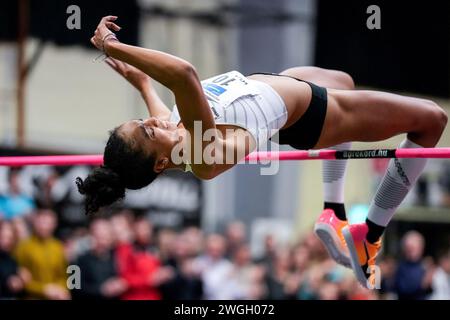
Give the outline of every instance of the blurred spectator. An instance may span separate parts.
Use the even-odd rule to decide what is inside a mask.
[[[441,174],[440,172],[439,177],[439,185],[441,186],[443,195],[442,204],[445,207],[450,207],[450,161],[447,161],[443,163]]]
[[[235,221],[228,224],[226,228],[225,234],[227,245],[227,249],[226,256],[231,259],[234,255],[235,250],[246,242],[246,230],[245,225],[239,221]]]
[[[50,210],[38,210],[31,218],[33,229],[33,234],[30,238],[20,242],[16,250],[16,255],[19,266],[23,267],[29,271],[31,275],[31,279],[25,286],[26,293],[28,298],[47,299],[54,299],[58,300],[71,298],[66,283],[66,272],[67,264],[62,243],[53,237],[53,233],[56,227],[57,221],[55,213]]]
[[[73,230],[78,228],[85,227],[87,223],[87,218],[84,212],[84,197],[79,193],[75,183],[74,182],[77,176],[86,177],[91,168],[84,166],[72,166],[70,167],[55,167],[55,173],[49,177],[45,181],[41,183],[41,189],[48,190],[49,195],[48,196],[50,202],[58,215],[58,226],[56,233],[59,238],[67,238]]]
[[[313,263],[323,261],[330,258],[325,248],[320,240],[315,234],[313,231],[309,231],[303,238],[301,242],[301,244],[305,245],[306,247],[310,252],[310,258]]]
[[[33,199],[21,191],[19,180],[20,176],[20,169],[10,168],[8,175],[8,183],[9,189],[7,193],[3,195],[0,195],[0,210],[4,219],[9,220],[27,215],[31,213],[35,209],[35,204]]]
[[[268,273],[266,281],[268,290],[268,298],[276,300],[287,299],[287,294],[285,288],[287,280],[291,278],[291,270],[292,264],[291,255],[289,249],[285,248],[277,251],[274,258],[273,266],[273,270]]]
[[[293,271],[288,278],[285,285],[284,291],[288,298],[295,299],[298,291],[301,286],[305,280],[305,276],[309,267],[310,261],[310,252],[305,245],[298,245],[294,247],[292,253],[292,257]]]
[[[337,266],[335,262],[328,258],[328,259],[318,262],[316,262],[309,267],[301,284],[298,293],[298,298],[302,300],[315,300],[322,299],[323,292],[321,292],[321,289],[324,284],[331,283],[339,285],[343,281],[344,277],[343,270],[341,266]],[[339,290],[339,298],[341,298],[341,293]]]
[[[421,234],[416,231],[409,231],[402,237],[402,244],[403,258],[399,264],[396,272],[394,284],[394,290],[396,293],[399,300],[421,300],[425,299],[427,294],[431,293],[431,287],[432,271],[431,267],[424,264],[423,253],[425,244],[425,240]]]
[[[92,238],[88,230],[84,228],[80,228],[71,233],[68,237],[65,238],[64,242],[64,246],[65,254],[67,261],[74,261],[78,259],[78,258],[86,253],[91,249],[92,245]]]
[[[419,206],[429,206],[430,204],[430,199],[429,195],[430,193],[430,185],[429,178],[426,174],[422,174],[418,179],[415,186],[415,190],[414,195],[415,193],[416,198],[414,202],[414,205]]]
[[[160,261],[156,255],[152,246],[153,227],[147,218],[143,217],[139,217],[133,222],[134,242],[130,243],[125,242],[118,245],[117,253],[120,276],[126,281],[128,288],[121,298],[125,300],[156,300],[161,299],[161,293],[158,287],[167,282],[173,278],[173,270],[169,267],[162,267]]]
[[[129,210],[125,209],[115,213],[110,219],[112,226],[113,232],[115,239],[114,239],[117,244],[130,242],[133,238],[133,231],[131,226],[133,219],[133,213]]]
[[[126,291],[127,287],[126,282],[118,277],[117,268],[114,251],[112,248],[113,240],[112,230],[110,222],[105,219],[95,219],[89,227],[92,246],[91,250],[80,257],[76,262],[81,271],[81,289],[72,291],[75,298],[90,299],[117,299]]]
[[[161,260],[163,264],[169,263],[172,257],[172,252],[175,246],[175,242],[177,238],[177,234],[174,230],[168,229],[163,229],[158,232],[157,237],[156,243],[158,250],[159,257]]]
[[[341,298],[344,298],[348,300],[373,300],[377,299],[377,290],[373,290],[367,289],[361,286],[357,280],[355,278],[353,274],[349,274],[345,279],[344,282],[345,280],[347,286],[346,290],[342,292]]]
[[[225,258],[226,248],[226,241],[224,237],[218,234],[212,234],[207,237],[205,253],[196,259],[194,263],[197,274],[200,274],[203,282],[204,298],[210,300],[230,299],[229,294],[221,289],[226,286],[233,267],[230,261]]]
[[[276,242],[275,237],[271,234],[269,234],[265,236],[264,241],[264,251],[261,257],[255,260],[259,263],[266,265],[267,268],[269,272],[274,269],[273,268],[273,263],[275,259],[276,246]]]
[[[378,293],[383,300],[392,300],[396,298],[394,291],[395,279],[395,274],[397,266],[394,257],[385,256],[378,264],[380,269],[381,279],[381,287]]]
[[[339,300],[340,298],[340,293],[338,284],[332,282],[324,281],[321,285],[318,291],[318,296],[319,300]]]
[[[165,264],[173,268],[175,276],[161,287],[164,299],[173,300],[197,300],[202,298],[203,292],[202,282],[200,278],[200,275],[195,268],[193,261],[193,252],[196,247],[195,243],[192,242],[192,229],[190,228],[176,236],[171,243],[171,248],[170,252],[166,257]]]
[[[296,298],[301,300],[344,299],[368,299],[374,297],[366,295],[369,290],[364,290],[364,292],[359,292],[355,289],[355,285],[360,287],[351,271],[337,264],[325,253],[325,249],[313,232],[309,232],[304,237],[295,248],[294,252],[294,269],[293,278],[288,280],[287,285],[287,293],[292,296],[293,288],[297,288]]]
[[[30,232],[29,227],[27,223],[23,217],[16,217],[18,218],[14,218],[11,222],[17,239],[17,242],[20,242],[29,238],[30,236]]]
[[[188,248],[188,254],[192,259],[192,257],[196,257],[200,255],[204,248],[204,236],[203,232],[197,227],[191,226],[187,228],[182,232],[184,236],[185,241],[188,243],[187,250]]]
[[[432,288],[433,292],[429,299],[438,300],[450,300],[450,250],[445,253],[438,258],[438,266],[433,276],[432,283]]]
[[[246,300],[251,299],[261,299],[265,293],[264,277],[264,273],[260,273],[260,269],[252,263],[250,249],[247,244],[242,244],[234,248],[233,261],[232,259],[233,266],[226,285],[222,290],[227,291],[229,298],[235,300],[242,299]]]
[[[29,276],[25,270],[20,270],[15,259],[12,257],[12,251],[15,244],[15,239],[14,230],[11,223],[6,221],[4,222],[0,222],[0,299],[13,299],[18,297],[23,291],[25,283],[29,280]]]

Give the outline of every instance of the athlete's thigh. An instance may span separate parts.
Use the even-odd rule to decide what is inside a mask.
[[[318,145],[331,145],[348,141],[357,141],[370,142],[383,140],[402,133],[406,133],[421,129],[423,123],[432,107],[426,100],[383,92],[363,90],[354,91],[342,90],[329,90],[328,108],[324,126]]]
[[[280,74],[289,76],[314,83],[317,85],[327,88],[339,89],[346,90],[350,90],[354,89],[354,84],[353,80],[350,75],[344,72],[336,70],[325,69],[317,67],[311,66],[305,66],[303,67],[296,67],[290,68],[281,72]]]

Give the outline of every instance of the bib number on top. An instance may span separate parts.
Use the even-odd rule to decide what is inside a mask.
[[[205,94],[208,98],[218,103],[224,108],[240,97],[260,94],[259,90],[240,73],[236,71],[232,71],[202,81],[201,83]]]

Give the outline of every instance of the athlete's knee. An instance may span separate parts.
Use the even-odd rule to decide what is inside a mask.
[[[297,78],[303,78],[308,77],[313,74],[316,68],[317,67],[307,66],[300,66],[296,67],[293,67],[286,69],[279,73],[282,75],[285,75]]]
[[[426,110],[426,116],[424,120],[426,121],[428,127],[438,134],[441,135],[447,125],[448,119],[447,112],[446,114],[445,110],[432,100],[423,100]]]
[[[327,78],[332,79],[335,84],[336,89],[337,88],[351,90],[355,89],[355,84],[354,80],[351,75],[343,71],[339,70],[325,69],[317,67],[313,67],[316,68],[316,73],[322,74],[327,76]]]
[[[445,129],[448,121],[448,117],[447,114],[443,108],[436,104],[435,105],[435,111],[434,111],[437,124],[440,132],[442,133]]]
[[[343,71],[333,70],[334,73],[337,81],[345,85],[345,87],[346,87],[351,90],[355,89],[355,84],[354,80],[351,76],[351,75]]]

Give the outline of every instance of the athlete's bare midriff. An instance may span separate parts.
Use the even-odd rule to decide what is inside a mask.
[[[269,84],[281,97],[284,101],[288,112],[288,120],[282,129],[288,128],[302,117],[309,106],[311,101],[312,95],[311,87],[306,83],[292,78],[286,77],[256,74],[248,77],[248,78]],[[339,133],[342,129],[340,125],[342,117],[344,116],[342,111],[334,97],[334,93],[341,91],[327,88],[328,98],[327,111],[321,134],[315,148],[322,148],[332,145],[335,140],[340,142]]]
[[[308,84],[288,77],[255,74],[247,77],[250,79],[263,82],[269,85],[278,93],[285,103],[288,114],[287,122],[282,129],[288,128],[290,126],[300,119],[309,106],[311,99],[311,89]]]

